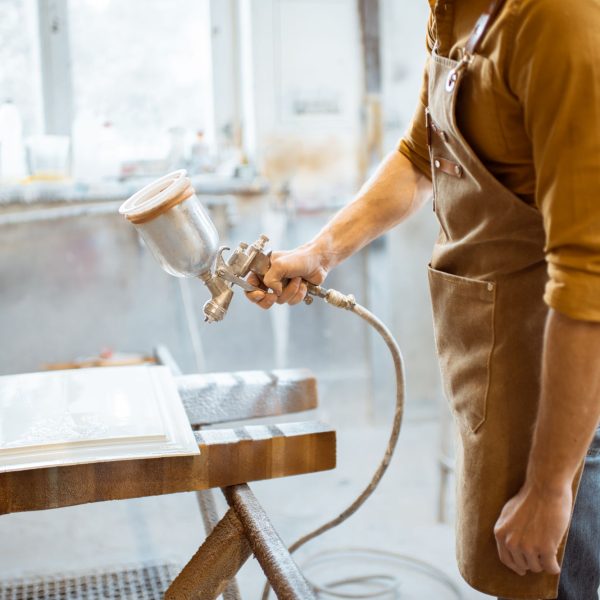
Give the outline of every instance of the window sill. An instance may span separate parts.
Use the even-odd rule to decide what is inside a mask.
[[[0,185],[0,212],[6,209],[15,210],[33,205],[111,202],[123,201],[146,184],[151,182],[153,178],[136,178],[125,181],[109,181],[91,184],[70,181],[44,182],[36,182],[24,184],[6,184]],[[246,179],[211,175],[198,175],[191,177],[193,186],[199,195],[219,196],[224,195],[241,195],[246,196],[263,194],[268,191],[268,184],[263,178]]]

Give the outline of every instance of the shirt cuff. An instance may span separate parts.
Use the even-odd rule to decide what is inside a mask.
[[[557,266],[549,263],[548,268],[550,279],[546,285],[544,300],[550,307],[567,316],[576,320],[600,322],[600,274]]]
[[[420,171],[430,180],[432,179],[431,166],[429,160],[418,153],[406,138],[402,138],[399,143],[398,150],[403,155]]]

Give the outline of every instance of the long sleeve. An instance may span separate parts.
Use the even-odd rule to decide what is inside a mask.
[[[550,280],[546,289],[545,300],[551,307],[575,319],[600,321],[600,2],[596,0],[522,0],[515,24],[514,47],[508,73],[510,86],[522,106],[525,128],[531,141],[536,178],[535,201],[543,217],[546,236],[546,255]]]

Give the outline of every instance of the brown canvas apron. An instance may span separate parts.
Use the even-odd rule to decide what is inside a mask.
[[[434,248],[429,274],[437,348],[446,393],[457,423],[459,442],[457,452],[457,558],[462,575],[469,584],[484,593],[514,599],[536,599],[556,598],[558,576],[529,573],[522,578],[499,561],[493,529],[505,503],[518,492],[524,481],[539,396],[543,333],[547,312],[542,296],[547,278],[543,249],[545,237],[540,212],[511,193],[491,175],[456,127],[456,101],[464,77],[478,78],[486,59],[476,53],[502,2],[497,0],[479,20],[460,63],[432,52],[429,80],[428,134],[433,177],[434,209],[442,229]]]

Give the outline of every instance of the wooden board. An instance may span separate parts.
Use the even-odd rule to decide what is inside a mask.
[[[317,386],[315,377],[307,369],[288,369],[267,371],[246,371],[219,373],[212,373],[177,376],[175,381],[186,412],[192,427],[198,427],[207,425],[287,414],[315,409],[318,405]],[[165,362],[165,366],[174,367]],[[160,359],[165,359],[163,354]]]
[[[131,460],[36,469],[24,471],[0,473],[0,514],[53,508],[100,501],[122,499],[222,487],[240,483],[334,469],[336,461],[336,448],[335,431],[317,421],[263,426],[249,426],[237,429],[214,429],[195,433],[201,453],[196,456],[171,457],[155,459]]]

